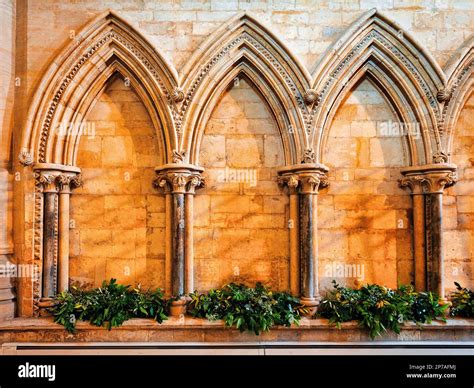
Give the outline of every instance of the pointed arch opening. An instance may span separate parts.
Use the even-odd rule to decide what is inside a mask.
[[[302,151],[307,144],[304,115],[306,108],[302,93],[309,84],[310,77],[301,64],[280,41],[277,37],[248,14],[242,14],[231,20],[208,39],[192,59],[184,70],[185,76],[183,83],[183,89],[188,91],[180,110],[176,114],[179,128],[183,138],[182,148],[188,150],[191,163],[195,163],[198,155],[196,144],[199,145],[199,139],[208,116],[219,95],[226,87],[232,77],[238,77],[239,73],[245,73],[259,89],[273,111],[278,123],[284,147],[286,164],[300,163]]]
[[[55,60],[43,77],[38,87],[29,110],[22,143],[22,152],[30,154],[31,163],[52,163],[66,165],[74,165],[80,134],[80,129],[84,127],[87,114],[99,97],[108,78],[117,72],[129,79],[141,96],[156,126],[157,134],[161,143],[160,147],[164,154],[168,155],[176,142],[174,135],[170,104],[170,91],[176,86],[177,74],[173,68],[151,44],[126,22],[110,11],[87,25],[78,36],[77,40],[69,44]],[[64,133],[64,127],[73,129]]]
[[[374,9],[353,24],[344,35],[328,52],[318,64],[314,73],[314,88],[318,91],[319,103],[314,112],[314,135],[313,139],[316,149],[320,150],[325,137],[325,132],[330,128],[331,113],[342,96],[350,90],[347,86],[353,84],[353,80],[361,76],[361,69],[365,72],[370,72],[371,76],[381,85],[398,110],[399,117],[409,121],[404,124],[420,125],[420,139],[408,138],[407,143],[410,150],[410,165],[431,163],[435,152],[441,148],[440,135],[438,129],[440,114],[439,106],[436,97],[438,90],[442,89],[445,81],[444,75],[430,55],[417,44],[412,37]]]

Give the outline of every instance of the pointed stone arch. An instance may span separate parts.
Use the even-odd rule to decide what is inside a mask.
[[[447,85],[445,89],[439,92],[438,99],[443,105],[443,114],[441,127],[445,136],[446,147],[445,147],[447,155],[451,160],[451,154],[454,140],[456,123],[465,104],[470,97],[474,90],[474,35],[472,35],[455,53],[445,67],[445,72],[447,76]]]
[[[71,43],[66,46],[45,72],[32,99],[26,119],[19,158],[21,163],[26,166],[32,165],[34,174],[34,208],[32,252],[32,261],[40,276],[34,279],[32,287],[23,282],[19,284],[20,292],[28,296],[25,300],[33,300],[33,314],[38,314],[40,309],[51,304],[50,298],[55,292],[67,289],[69,277],[69,224],[70,194],[72,189],[81,185],[81,171],[76,162],[82,129],[88,114],[106,87],[109,79],[118,73],[130,81],[147,109],[155,129],[160,156],[165,163],[171,157],[172,151],[176,146],[171,106],[174,102],[172,96],[179,80],[176,71],[150,43],[128,23],[109,10],[95,19],[84,28]]]
[[[61,137],[57,130],[62,123],[75,128],[80,128],[92,106],[99,97],[107,80],[116,72],[129,79],[143,100],[154,123],[158,139],[162,140],[161,148],[166,160],[176,143],[170,106],[173,102],[171,96],[172,92],[176,86],[178,77],[176,71],[152,45],[131,26],[113,12],[109,11],[89,23],[52,63],[39,84],[30,106],[23,135],[20,162],[27,165],[34,163],[51,163],[63,165],[74,165],[80,136],[75,136],[74,131]]]
[[[285,160],[287,164],[299,163],[304,150],[307,146],[306,125],[306,107],[303,92],[308,87],[311,77],[301,64],[275,35],[248,14],[242,14],[232,19],[213,34],[201,47],[191,59],[183,72],[183,103],[174,113],[174,117],[178,136],[182,138],[181,147],[189,156],[189,163],[197,163],[200,142],[206,122],[221,93],[228,86],[232,79],[243,73],[255,84],[275,116],[285,150]]]
[[[444,88],[445,82],[444,74],[430,55],[415,42],[413,38],[396,24],[375,10],[371,10],[354,23],[338,41],[328,50],[314,70],[314,82],[312,88],[316,92],[317,101],[311,112],[313,119],[313,130],[312,143],[316,151],[316,162],[320,161],[325,139],[329,130],[332,118],[343,96],[349,92],[354,79],[360,78],[367,73],[378,82],[384,95],[390,100],[399,117],[414,119],[421,125],[421,144],[416,144],[412,138],[407,141],[412,165],[431,163],[435,154],[441,150],[441,144],[438,126],[441,114],[438,102],[436,98],[438,91]]]

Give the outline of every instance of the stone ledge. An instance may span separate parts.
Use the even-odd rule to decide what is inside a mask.
[[[97,327],[85,322],[78,322],[76,334],[68,333],[62,326],[53,322],[51,318],[18,318],[0,322],[0,343],[15,342],[109,342],[113,341],[126,342],[142,341],[167,342],[213,342],[276,341],[296,341],[301,342],[316,341],[327,342],[370,341],[367,330],[360,328],[356,322],[349,322],[342,324],[340,329],[330,325],[326,319],[302,319],[300,326],[284,327],[275,327],[269,332],[256,336],[252,333],[247,332],[241,333],[235,328],[225,328],[223,321],[211,321],[187,317],[183,319],[171,318],[160,325],[151,319],[132,319],[127,321],[121,326],[108,331],[105,327]],[[411,322],[403,325],[400,335],[390,332],[378,337],[373,341],[474,341],[474,319],[450,319],[445,323],[437,320],[431,324],[417,325]]]

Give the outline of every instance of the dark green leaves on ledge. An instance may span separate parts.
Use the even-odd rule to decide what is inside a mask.
[[[253,332],[257,335],[268,330],[276,325],[285,326],[291,326],[291,324],[298,324],[304,310],[300,303],[299,299],[285,292],[273,292],[258,282],[254,289],[241,284],[231,283],[220,289],[214,289],[206,293],[194,293],[190,295],[189,311],[192,316],[212,320],[222,319],[228,327],[234,326],[242,332],[247,330]]]
[[[56,304],[51,310],[57,323],[62,324],[70,332],[75,332],[76,320],[87,321],[96,326],[101,326],[105,325],[109,330],[113,327],[121,326],[125,320],[132,318],[152,318],[160,323],[167,318],[166,311],[167,301],[163,298],[163,294],[160,289],[144,291],[139,288],[130,288],[132,287],[117,284],[114,278],[108,283],[104,281],[101,287],[90,290],[83,290],[73,287],[70,291],[59,294],[56,299]]]

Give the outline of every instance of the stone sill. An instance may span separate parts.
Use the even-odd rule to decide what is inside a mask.
[[[465,342],[474,340],[474,319],[450,319],[445,323],[437,320],[431,324],[417,325],[413,323],[404,324],[399,335],[389,332],[372,340],[365,329],[360,328],[356,322],[343,323],[340,329],[328,324],[327,319],[302,319],[299,326],[273,328],[270,332],[262,333],[258,336],[250,332],[240,333],[237,329],[224,327],[224,321],[212,321],[186,317],[183,319],[171,318],[161,324],[151,319],[130,319],[121,326],[108,331],[105,327],[97,327],[85,322],[78,322],[76,334],[69,333],[60,325],[53,322],[52,318],[18,318],[0,322],[0,344],[19,343],[103,343],[109,342],[124,343],[205,343],[276,343],[291,342],[301,344],[316,343],[373,342],[388,341],[412,343],[425,341],[446,342]]]
[[[150,330],[173,329],[221,329],[238,331],[237,329],[225,327],[224,321],[220,320],[213,321],[209,321],[205,319],[186,317],[182,319],[170,317],[161,324],[152,319],[144,319],[136,318],[125,321],[122,326],[115,327],[111,330],[128,330],[141,329]],[[65,330],[62,325],[53,322],[53,318],[15,318],[0,322],[0,331],[45,330]],[[438,321],[434,321],[430,324],[418,324],[411,322],[403,324],[402,330],[424,330],[428,329],[433,330],[474,330],[474,319],[464,318],[447,319],[447,322]],[[356,321],[352,321],[341,324],[341,329],[329,324],[328,319],[314,319],[302,318],[299,325],[294,325],[288,328],[279,326],[272,328],[271,331],[278,330],[326,330],[330,329],[339,330],[349,330],[360,329]],[[76,327],[78,331],[85,330],[104,330],[108,331],[106,327],[100,327],[92,325],[87,322],[78,322]]]

